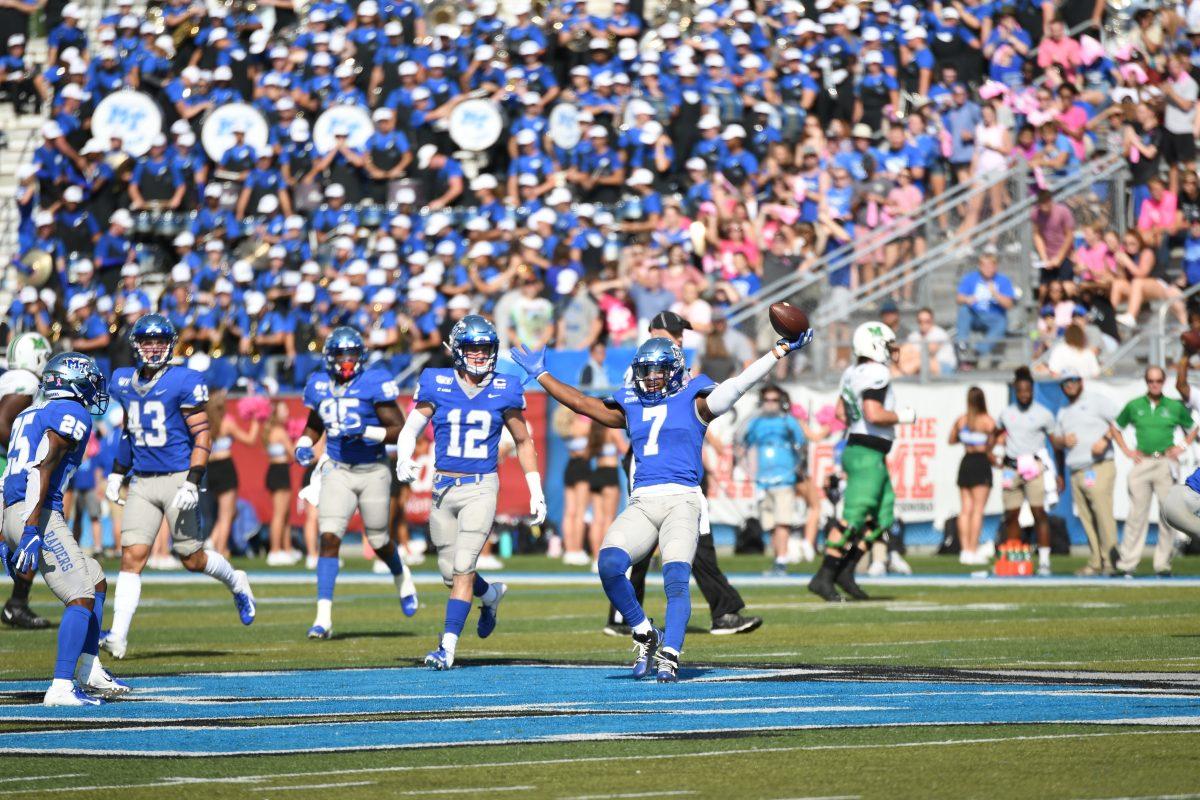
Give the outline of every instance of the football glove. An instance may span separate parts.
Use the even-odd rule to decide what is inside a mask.
[[[176,493],[172,502],[173,507],[183,511],[187,511],[195,508],[198,503],[198,491],[197,486],[189,481],[185,481]]]
[[[107,478],[106,486],[104,496],[108,502],[123,506],[126,502],[121,496],[121,489],[124,483],[125,476],[117,473],[110,473]]]
[[[18,573],[36,572],[40,564],[41,553],[43,546],[43,541],[36,526],[26,525],[13,559],[14,570]]]

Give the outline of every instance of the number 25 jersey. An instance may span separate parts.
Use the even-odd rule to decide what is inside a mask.
[[[209,400],[208,389],[200,372],[183,366],[167,366],[158,373],[157,377],[146,383],[136,382],[136,368],[126,367],[115,370],[111,383],[111,396],[122,405],[125,415],[125,426],[131,446],[132,469],[134,473],[167,473],[185,471],[189,468],[193,439],[186,422],[183,410],[203,409]]]
[[[432,418],[435,448],[435,466],[438,471],[468,474],[489,474],[497,471],[499,441],[506,413],[511,410],[522,411],[525,407],[524,393],[520,381],[510,376],[495,374],[472,396],[468,395],[454,368],[424,369],[414,401],[432,404],[434,410]]]
[[[386,456],[385,444],[366,441],[360,436],[365,426],[381,426],[376,410],[376,404],[394,404],[399,396],[399,389],[389,373],[380,368],[368,368],[346,383],[338,383],[324,371],[315,372],[308,379],[303,397],[304,405],[318,413],[325,427],[327,452],[332,460],[346,464],[362,464],[382,462]],[[352,428],[353,432],[348,435],[338,433],[341,428]]]
[[[36,501],[36,481],[29,481],[31,472],[36,469],[48,453],[47,431],[54,431],[73,445],[51,474],[47,498],[44,508],[61,512],[63,508],[63,491],[81,462],[90,436],[91,416],[79,403],[64,399],[51,399],[43,405],[30,407],[22,412],[15,418],[11,432],[6,476],[4,482],[4,501],[6,508],[25,502],[31,504]]]
[[[678,393],[655,405],[645,406],[633,388],[620,389],[606,404],[623,409],[633,455],[633,492],[639,489],[667,484],[689,487],[698,487],[703,471],[701,456],[707,424],[699,418],[695,404],[696,398],[707,395],[715,386],[714,380],[704,375],[694,377]]]

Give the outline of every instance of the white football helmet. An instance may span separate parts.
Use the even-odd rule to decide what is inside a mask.
[[[52,354],[52,349],[48,340],[41,334],[34,332],[26,332],[18,335],[10,341],[7,351],[7,361],[8,369],[19,369],[31,372],[40,377]]]
[[[892,361],[891,348],[896,341],[896,336],[893,330],[887,325],[878,321],[871,321],[862,324],[854,331],[852,342],[852,347],[855,357],[868,359],[881,364],[887,364]]]

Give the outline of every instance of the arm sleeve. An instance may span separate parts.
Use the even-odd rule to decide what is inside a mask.
[[[418,439],[423,432],[430,419],[415,408],[407,417],[397,440],[397,462],[401,463],[411,459]]]
[[[756,384],[767,376],[778,360],[772,351],[754,362],[741,373],[717,385],[707,397],[708,408],[714,416],[719,416],[729,411],[738,400]]]

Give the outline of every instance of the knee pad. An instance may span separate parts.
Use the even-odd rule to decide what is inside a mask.
[[[387,545],[390,541],[389,532],[385,529],[366,529],[364,534],[368,542],[375,551]]]
[[[453,581],[454,567],[453,558],[450,552],[443,553],[442,549],[438,551],[438,567],[444,584],[448,587],[452,586]]]
[[[664,592],[668,598],[676,597],[683,598],[688,597],[690,586],[691,566],[684,562],[669,562],[663,565]]]
[[[628,553],[618,547],[608,547],[600,550],[597,562],[598,572],[602,581],[624,575],[631,566],[631,559]]]

